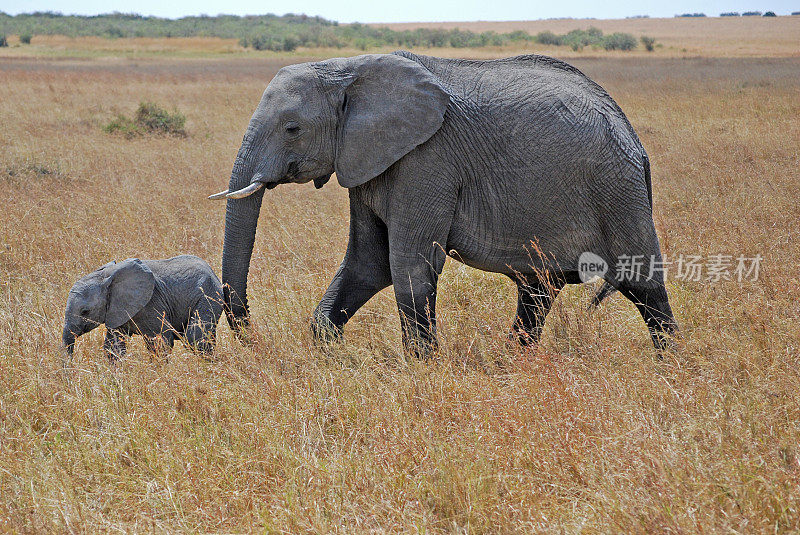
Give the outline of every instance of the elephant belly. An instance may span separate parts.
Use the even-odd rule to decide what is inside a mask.
[[[575,270],[581,252],[592,249],[599,239],[599,229],[592,210],[587,208],[581,200],[552,193],[530,181],[508,179],[504,187],[492,187],[492,181],[483,181],[482,187],[464,188],[459,197],[448,239],[447,249],[451,256],[473,267],[487,271],[510,274],[532,272],[545,269]]]

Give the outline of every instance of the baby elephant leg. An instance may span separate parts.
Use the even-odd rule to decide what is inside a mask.
[[[144,336],[145,345],[147,350],[153,354],[157,355],[169,353],[174,344],[174,333],[170,332],[166,332],[150,336]]]
[[[115,361],[123,357],[126,352],[126,338],[125,334],[118,330],[114,329],[107,329],[106,335],[104,340],[103,347],[104,352],[110,361]]]
[[[219,316],[214,310],[208,309],[202,310],[198,308],[193,314],[186,328],[185,337],[186,344],[193,350],[205,354],[211,354],[214,349],[217,323]]]

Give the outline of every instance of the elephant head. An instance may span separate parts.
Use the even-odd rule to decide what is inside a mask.
[[[102,323],[111,329],[119,328],[139,312],[150,300],[154,292],[155,279],[151,270],[140,259],[128,259],[119,263],[111,262],[82,278],[74,284],[68,295],[62,339],[64,347],[68,353],[72,354],[76,338],[89,332]]]
[[[357,187],[382,173],[416,147],[429,139],[441,126],[450,97],[430,71],[418,63],[398,55],[364,55],[289,66],[281,69],[267,87],[251,119],[234,164],[228,189],[209,198],[227,198],[222,273],[228,322],[236,333],[248,325],[247,277],[264,190],[285,183],[305,183],[313,180],[317,188],[321,188],[335,171],[340,185],[349,188]]]

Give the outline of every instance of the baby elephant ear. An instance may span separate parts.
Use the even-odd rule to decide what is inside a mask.
[[[109,285],[108,296],[108,303],[105,322],[107,327],[114,329],[119,327],[128,321],[142,309],[150,300],[154,291],[155,279],[151,270],[140,259],[132,258],[119,263],[111,268],[107,280]]]
[[[341,72],[332,78],[339,80],[346,88],[342,97],[335,163],[337,178],[342,186],[350,188],[360,185],[377,176],[416,147],[425,142],[441,127],[450,96],[431,72],[416,61],[393,54],[385,55],[375,54],[327,62],[330,70],[338,68]]]

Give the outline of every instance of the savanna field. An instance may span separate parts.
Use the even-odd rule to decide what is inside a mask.
[[[4,197],[0,229],[0,532],[463,532],[787,533],[800,531],[800,78],[800,17],[778,17],[772,30],[767,19],[591,21],[605,31],[646,32],[662,44],[652,53],[554,47],[414,50],[437,55],[493,58],[534,51],[565,58],[607,89],[627,114],[651,158],[655,222],[665,257],[724,255],[762,258],[757,280],[680,280],[668,271],[668,291],[682,331],[674,350],[657,360],[644,324],[632,304],[617,294],[592,313],[586,308],[595,287],[570,286],[555,302],[538,349],[524,350],[506,342],[517,299],[511,280],[448,261],[440,283],[438,310],[441,348],[432,362],[420,363],[402,354],[399,321],[391,288],[379,293],[346,326],[344,344],[319,348],[311,339],[308,321],[344,254],[348,228],[347,192],[333,180],[318,192],[312,184],[282,186],[265,193],[248,286],[255,333],[249,347],[237,343],[223,318],[215,357],[206,360],[177,344],[170,356],[151,357],[138,336],[124,359],[113,366],[100,354],[103,327],[79,339],[72,363],[63,361],[60,350],[64,303],[73,281],[110,260],[198,254],[220,273],[225,205],[205,198],[225,187],[247,122],[269,80],[282,65],[360,51],[301,49],[289,54],[247,51],[227,39],[118,39],[35,36],[31,45],[0,48],[0,183]],[[185,113],[187,136],[109,134],[102,128],[119,114],[131,116],[145,100]],[[551,21],[555,32],[590,25],[579,21]],[[501,25],[529,24],[532,32],[548,28],[542,21]]]

